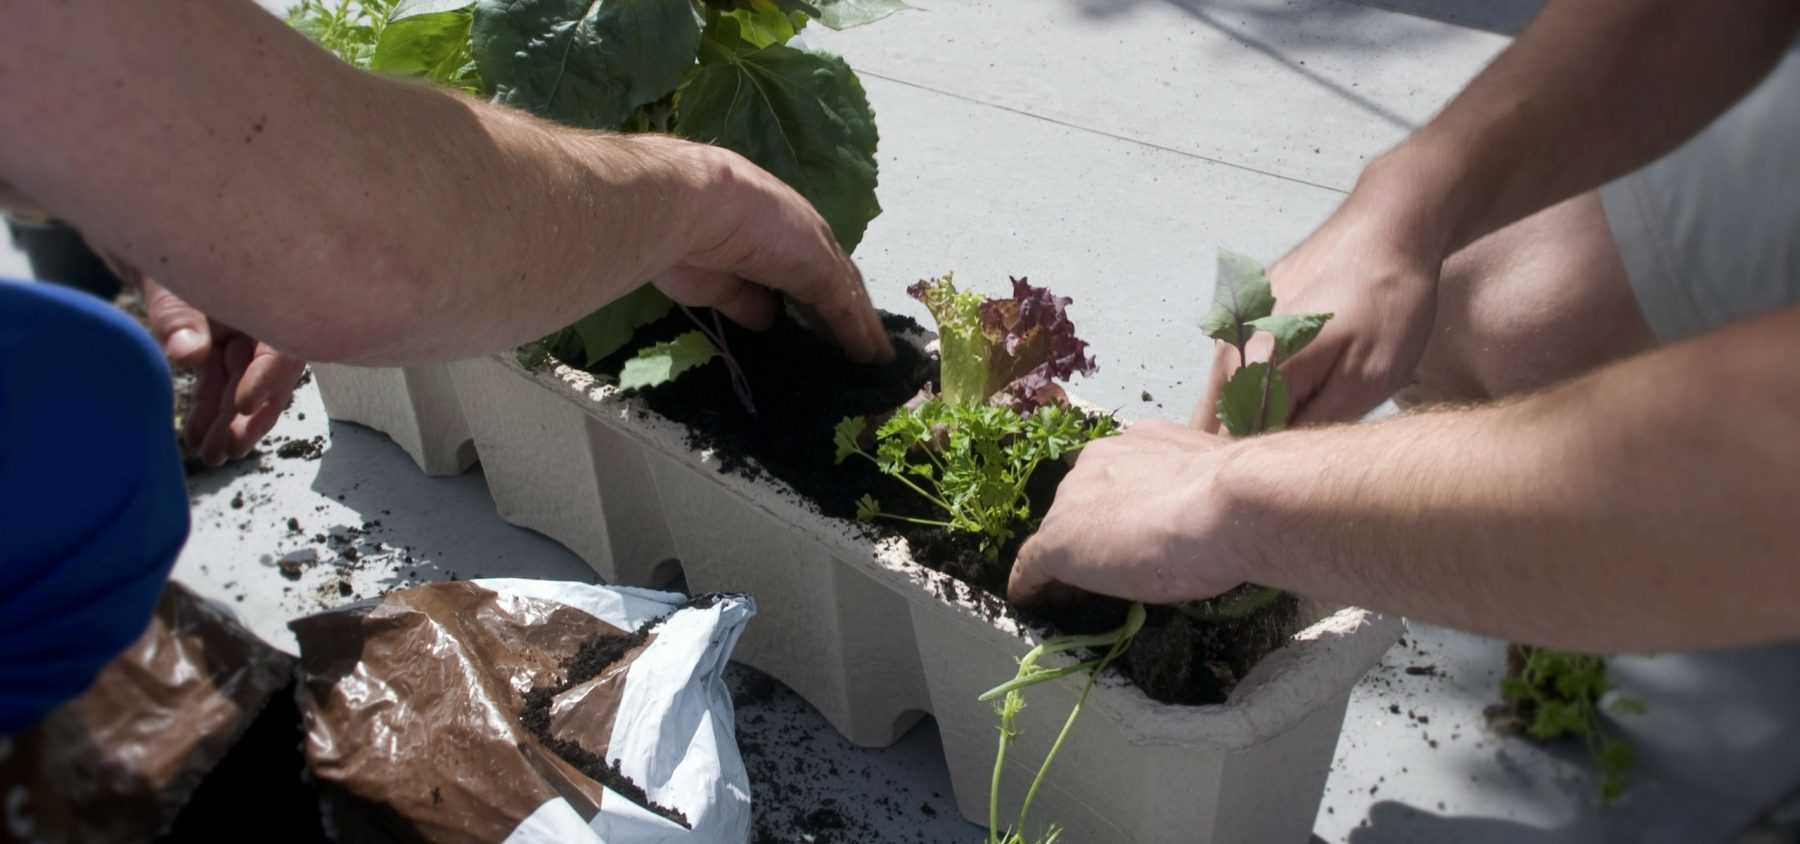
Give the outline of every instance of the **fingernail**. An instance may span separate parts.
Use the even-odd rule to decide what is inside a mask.
[[[183,328],[171,334],[166,344],[166,353],[171,359],[180,360],[187,358],[197,353],[202,349],[204,342],[199,333],[191,329]]]

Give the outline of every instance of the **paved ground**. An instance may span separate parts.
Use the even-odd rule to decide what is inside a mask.
[[[922,276],[954,270],[963,282],[997,291],[1008,275],[1027,275],[1077,299],[1076,313],[1103,366],[1079,391],[1134,418],[1183,418],[1197,398],[1206,355],[1195,321],[1209,292],[1213,248],[1219,245],[1273,259],[1324,217],[1353,182],[1361,164],[1423,120],[1504,44],[1536,2],[1249,0],[919,0],[927,7],[852,33],[811,33],[811,44],[843,52],[860,70],[881,120],[883,215],[858,254],[882,306],[913,311],[900,288]],[[1580,758],[1485,734],[1480,710],[1494,698],[1500,643],[1420,627],[1356,691],[1315,833],[1325,841],[1726,841],[1800,782],[1800,651],[1790,648],[1621,660],[1620,683],[1649,704],[1649,713],[1625,722],[1643,757],[1637,785],[1619,807],[1599,808]],[[456,479],[423,479],[392,444],[355,426],[327,425],[310,386],[276,432],[287,439],[324,438],[321,459],[264,457],[195,482],[196,535],[177,573],[202,591],[238,606],[261,634],[282,642],[289,617],[418,579],[504,575],[588,578],[587,569],[556,544],[498,521],[477,472]],[[745,740],[773,757],[757,787],[760,815],[796,840],[829,840],[794,823],[825,807],[845,815],[857,841],[973,841],[980,832],[956,820],[930,721],[886,751],[845,746],[804,703],[745,674],[734,681],[758,687],[741,711]],[[796,756],[825,760],[844,774],[826,783],[788,773]],[[291,551],[315,562],[296,583],[282,579],[275,563]],[[15,257],[0,249],[0,275],[19,272]],[[359,548],[360,566],[343,566],[345,544]],[[884,795],[913,810],[897,813],[874,802]]]

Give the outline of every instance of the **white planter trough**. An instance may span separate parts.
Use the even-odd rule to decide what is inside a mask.
[[[333,420],[357,423],[383,433],[400,446],[427,475],[460,475],[478,460],[446,365],[365,368],[331,364],[314,364],[312,368],[328,416]]]
[[[990,622],[951,578],[913,562],[903,541],[871,542],[854,523],[826,518],[782,484],[721,473],[713,455],[691,451],[681,427],[566,365],[528,372],[510,354],[452,364],[451,371],[501,516],[565,543],[612,583],[655,584],[682,569],[693,591],[744,591],[756,596],[762,612],[742,638],[735,657],[795,688],[853,743],[881,747],[895,741],[926,712],[936,716],[961,812],[985,825],[998,719],[976,696],[1015,674],[1017,662],[1036,641],[1009,618]],[[1158,704],[1114,676],[1098,687],[1038,797],[1032,818],[1062,825],[1068,842],[1305,842],[1310,835],[1351,688],[1401,633],[1399,620],[1352,608],[1323,614],[1250,674],[1223,705],[1192,707]],[[1030,689],[1003,780],[1002,807],[1016,807],[1080,689],[1071,679]]]

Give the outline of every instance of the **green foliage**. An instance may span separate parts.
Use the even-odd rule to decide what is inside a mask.
[[[619,129],[636,108],[666,96],[693,64],[700,33],[691,7],[680,0],[479,0],[471,29],[472,51],[484,79],[493,87],[496,100],[566,125],[594,129]]]
[[[951,274],[922,281],[908,287],[908,294],[925,305],[938,323],[941,395],[952,404],[1005,403],[1023,412],[1067,399],[1059,383],[1079,374],[1090,374],[1097,368],[1067,314],[1071,299],[1053,295],[1048,289],[1033,286],[1024,278],[1011,278],[1012,296],[987,299],[956,289]]]
[[[374,55],[382,32],[401,0],[301,0],[288,11],[288,22],[320,46],[353,66],[366,69]]]
[[[653,286],[646,285],[598,310],[548,339],[545,344],[557,357],[586,368],[591,368],[627,345],[637,330],[660,319],[674,310],[676,304]]]
[[[854,455],[863,457],[943,511],[944,520],[917,519],[886,512],[869,496],[859,503],[859,517],[869,520],[877,517],[939,526],[982,536],[982,549],[993,559],[1020,528],[1032,526],[1031,507],[1025,488],[1038,466],[1046,460],[1058,460],[1093,440],[1116,433],[1116,423],[1109,417],[1090,417],[1067,405],[1048,404],[1025,416],[1009,407],[992,405],[964,406],[933,399],[914,409],[901,409],[875,431],[875,451],[871,454],[860,442],[868,424],[861,416],[843,420],[835,430],[836,461],[841,463]]]
[[[1118,629],[1105,634],[1061,637],[1041,643],[1020,660],[1018,671],[1013,679],[981,695],[978,699],[984,702],[1002,698],[995,710],[1000,718],[998,747],[991,779],[988,842],[992,844],[1026,844],[1025,830],[1030,808],[1058,753],[1070,734],[1099,675],[1128,648],[1144,624],[1147,614],[1144,605],[1135,602],[1129,607],[1126,620]],[[1081,692],[1034,778],[1020,809],[1017,822],[1003,832],[998,821],[999,792],[1007,750],[1018,733],[1016,718],[1025,705],[1023,692],[1026,688],[1079,673],[1087,675]],[[1040,668],[1037,663],[1046,656],[1083,649],[1102,649],[1102,656],[1057,668]],[[1055,844],[1062,832],[1052,824],[1040,844]]]
[[[1514,645],[1515,653],[1524,659],[1516,661],[1501,684],[1503,700],[1511,710],[1525,718],[1524,729],[1534,740],[1549,741],[1573,737],[1584,741],[1601,778],[1601,799],[1609,803],[1623,794],[1635,763],[1635,750],[1628,740],[1610,733],[1602,719],[1602,698],[1612,689],[1604,657],[1533,647]],[[1645,710],[1642,701],[1619,696],[1609,704],[1614,712],[1636,714]]]
[[[1202,329],[1210,336],[1233,345],[1238,350],[1240,367],[1225,384],[1216,408],[1218,417],[1231,435],[1239,437],[1282,430],[1290,420],[1292,405],[1289,387],[1279,368],[1280,362],[1300,352],[1316,338],[1332,314],[1273,315],[1276,300],[1263,268],[1252,259],[1224,250],[1219,251],[1213,306],[1202,321]],[[1270,333],[1274,344],[1269,361],[1249,363],[1247,345],[1257,332]]]
[[[469,47],[473,13],[473,0],[403,0],[392,12],[391,18],[381,33],[368,65],[369,70],[393,76],[425,79],[470,93],[481,93],[482,81]]]
[[[882,211],[875,197],[877,132],[873,114],[856,74],[840,58],[747,39],[737,17],[718,16],[709,21],[700,49],[700,65],[685,78],[675,96],[675,131],[683,137],[728,148],[758,164],[805,196],[831,227],[836,238],[847,251],[858,245],[870,221]]]
[[[621,372],[619,386],[625,390],[639,390],[667,383],[689,370],[702,365],[719,356],[719,350],[703,331],[696,330],[687,332],[669,341],[645,347],[632,359],[626,362]]]

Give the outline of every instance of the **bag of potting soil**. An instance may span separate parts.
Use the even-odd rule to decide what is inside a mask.
[[[168,832],[191,797],[279,690],[290,687],[293,661],[243,628],[228,611],[199,598],[177,583],[167,584],[148,628],[131,647],[103,669],[87,692],[55,709],[22,734],[0,740],[0,801],[3,805],[0,842],[144,842]],[[297,762],[285,775],[297,783],[302,773]]]
[[[325,822],[341,841],[371,837],[440,842],[605,842],[609,844],[743,842],[750,828],[749,782],[736,746],[732,705],[721,675],[755,604],[746,596],[714,595],[691,600],[675,594],[565,582],[485,580],[429,584],[292,622],[301,647],[301,708],[306,723],[308,768],[331,792]]]

